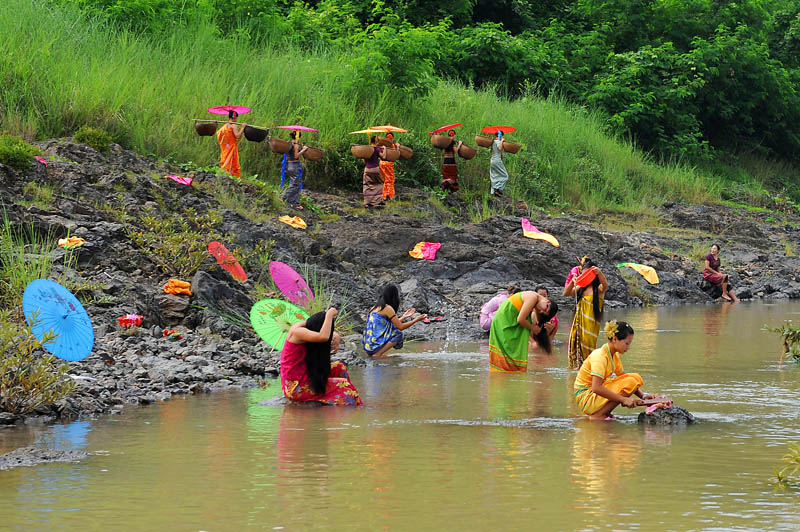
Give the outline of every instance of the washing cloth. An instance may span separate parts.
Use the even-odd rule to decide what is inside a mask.
[[[420,242],[415,245],[415,247],[408,253],[413,257],[418,259],[435,260],[437,251],[441,248],[442,244],[437,242]]]
[[[169,279],[168,283],[163,287],[164,292],[170,294],[179,294],[192,295],[190,288],[191,284],[189,282],[183,281],[176,279]]]
[[[277,218],[282,222],[295,228],[306,229],[307,225],[305,221],[301,218],[299,216],[295,216],[291,217],[286,215]]]
[[[86,241],[82,238],[73,236],[68,238],[58,240],[58,245],[63,248],[69,250],[82,246]]]
[[[542,232],[535,226],[533,226],[529,220],[525,218],[521,218],[521,222],[524,236],[528,238],[546,241],[555,247],[560,247],[560,244],[556,238],[551,234]]]
[[[651,284],[659,284],[659,279],[657,273],[653,267],[648,266],[640,264],[632,263],[621,263],[616,265],[618,268],[627,267],[631,268],[638,273],[646,280]]]

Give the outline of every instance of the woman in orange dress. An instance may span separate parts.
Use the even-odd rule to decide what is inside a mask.
[[[383,179],[383,185],[382,198],[383,200],[395,198],[395,177],[393,163],[392,161],[384,160],[380,160],[379,163],[380,172]],[[397,149],[397,145],[394,141],[394,134],[390,132],[386,134],[386,137],[391,143],[390,149]]]
[[[217,133],[217,139],[221,150],[220,161],[220,167],[234,177],[241,177],[241,169],[238,150],[238,140],[243,134],[245,124],[237,125],[238,113],[230,109],[228,122],[221,127]]]

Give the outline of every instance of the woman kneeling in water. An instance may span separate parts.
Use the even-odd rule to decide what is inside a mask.
[[[640,399],[650,399],[656,396],[644,394],[639,388],[644,384],[641,376],[636,373],[625,373],[620,360],[619,355],[627,352],[633,340],[635,330],[627,323],[613,320],[606,323],[605,332],[608,342],[601,347],[594,350],[583,362],[574,383],[574,395],[580,408],[592,420],[606,419],[620,403],[629,409],[640,405]]]

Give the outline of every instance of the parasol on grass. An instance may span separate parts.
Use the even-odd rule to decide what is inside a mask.
[[[23,295],[23,312],[34,336],[41,342],[46,332],[51,332],[57,336],[43,347],[59,358],[70,361],[82,360],[91,353],[94,343],[94,335],[91,320],[82,305],[72,293],[61,285],[51,280],[39,279],[28,284]]]
[[[235,280],[242,282],[247,281],[248,277],[240,264],[233,254],[230,253],[224,245],[216,241],[212,241],[208,246],[208,250],[221,266],[229,272]]]
[[[277,128],[282,129],[286,129],[299,131],[316,132],[319,130],[305,126],[294,124],[296,125],[291,125],[277,126]]]
[[[640,264],[634,263],[627,263],[623,263],[617,264],[617,268],[627,267],[631,268],[642,276],[648,283],[653,284],[659,284],[659,279],[656,270],[652,267]]]
[[[481,129],[481,132],[488,134],[492,134],[496,135],[498,131],[502,131],[504,134],[509,133],[515,132],[516,128],[512,126],[489,126]]]
[[[439,133],[453,129],[462,125],[462,123],[456,123],[447,125],[438,128],[429,133],[429,135],[431,135]]]
[[[279,261],[271,261],[269,265],[269,269],[276,286],[289,300],[298,305],[305,306],[314,299],[314,294],[302,276],[288,265]]]
[[[258,335],[263,340],[275,350],[282,350],[289,330],[292,324],[300,322],[308,318],[308,313],[293,304],[276,299],[265,299],[257,302],[251,309],[250,314],[251,324]]]
[[[230,111],[233,111],[240,115],[248,113],[252,110],[247,107],[235,105],[222,105],[208,108],[208,112],[213,114],[222,115],[228,115]]]

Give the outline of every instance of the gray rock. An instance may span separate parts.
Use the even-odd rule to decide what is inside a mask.
[[[649,425],[669,425],[674,426],[689,425],[695,422],[694,416],[684,408],[679,406],[674,405],[668,408],[661,408],[649,414],[645,412],[640,413],[637,419],[638,423]]]

